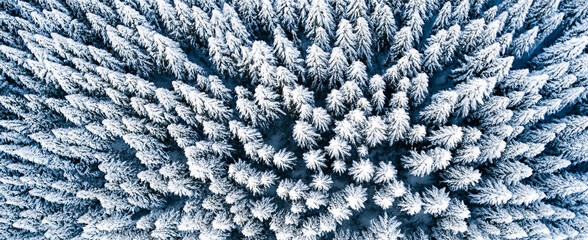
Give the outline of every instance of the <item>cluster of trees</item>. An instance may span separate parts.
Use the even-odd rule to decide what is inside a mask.
[[[417,0],[397,1],[375,0],[136,0],[85,1],[81,0],[7,0],[0,3],[0,239],[506,239],[588,239],[588,64],[588,6],[581,0],[446,0]]]

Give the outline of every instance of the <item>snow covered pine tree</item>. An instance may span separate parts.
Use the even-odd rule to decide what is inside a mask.
[[[293,239],[384,240],[403,239],[588,239],[588,5],[585,0],[218,0],[0,0],[0,239],[267,239],[286,240]]]

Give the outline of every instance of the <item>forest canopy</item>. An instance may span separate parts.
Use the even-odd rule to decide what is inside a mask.
[[[428,239],[588,239],[588,4],[583,0],[65,0],[1,0],[0,5],[0,239],[194,239],[359,240]]]

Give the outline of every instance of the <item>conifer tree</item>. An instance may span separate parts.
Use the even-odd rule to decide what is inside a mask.
[[[358,37],[356,32],[354,32],[352,24],[347,19],[343,19],[339,22],[336,34],[336,38],[335,45],[343,50],[344,54],[351,59],[356,59]]]
[[[374,23],[374,30],[376,35],[378,50],[382,49],[386,46],[391,42],[395,32],[396,32],[396,25],[395,21],[394,14],[389,6],[383,2],[378,2],[375,7],[372,19],[372,23]]]
[[[315,44],[313,44],[308,50],[306,60],[307,71],[309,75],[313,81],[313,86],[317,88],[321,88],[324,84],[327,78],[326,72],[329,66],[328,54]]]
[[[332,49],[328,63],[328,67],[329,77],[328,87],[332,89],[333,88],[339,85],[342,85],[345,80],[346,71],[349,67],[348,60],[343,51],[340,47],[336,47]]]
[[[357,35],[357,54],[359,58],[367,62],[368,65],[370,65],[373,54],[372,49],[373,40],[372,36],[372,32],[369,26],[367,20],[362,17],[357,20],[354,29]]]
[[[297,32],[299,25],[299,18],[297,18],[299,9],[299,5],[297,5],[295,1],[283,0],[279,0],[275,2],[276,15],[280,21],[280,26],[282,26],[286,32]]]
[[[452,6],[451,2],[447,1],[439,11],[438,15],[435,20],[434,24],[433,24],[435,28],[440,29],[444,29],[448,27],[450,25],[451,21]]]
[[[305,25],[305,30],[309,37],[317,37],[318,32],[317,31],[320,27],[324,30],[327,36],[332,36],[334,28],[334,18],[332,14],[332,10],[330,6],[324,0],[312,1],[306,18]]]

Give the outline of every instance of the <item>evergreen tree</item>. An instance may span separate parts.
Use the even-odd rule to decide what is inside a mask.
[[[360,87],[364,87],[367,85],[368,75],[366,71],[366,65],[364,64],[360,61],[355,61],[348,67],[347,72],[347,74],[346,74],[349,81],[353,81],[355,83]]]
[[[332,14],[332,10],[328,4],[323,0],[319,0],[317,1],[312,1],[305,22],[305,29],[307,36],[311,37],[317,37],[318,32],[316,31],[320,28],[324,29],[327,36],[332,36],[334,25],[334,18]]]
[[[363,18],[366,17],[368,8],[365,1],[363,0],[349,0],[349,2],[347,6],[346,15],[349,20],[353,22],[357,21],[359,18]]]
[[[374,169],[373,165],[370,160],[366,159],[363,159],[359,161],[354,161],[351,168],[350,167],[349,171],[353,178],[356,182],[366,182],[370,181],[374,174]]]
[[[389,6],[383,2],[380,2],[376,4],[371,22],[374,23],[374,30],[376,35],[378,50],[382,49],[390,43],[396,31],[396,25],[395,21],[394,14]]]
[[[447,32],[443,28],[435,35],[429,38],[429,43],[423,54],[423,64],[425,69],[430,72],[433,72],[440,69],[442,63],[444,59],[442,58],[443,50],[442,46],[446,40],[447,36]]]
[[[447,1],[443,6],[439,11],[439,12],[435,20],[434,25],[433,23],[434,28],[440,29],[444,29],[448,27],[450,25],[451,21],[452,6],[451,2]]]
[[[393,217],[388,217],[387,213],[384,213],[384,215],[377,218],[378,219],[371,220],[369,230],[368,228],[368,233],[366,238],[383,239],[398,239],[404,237],[404,236],[398,228],[401,224]]]
[[[461,0],[456,6],[454,10],[454,15],[453,17],[456,24],[463,24],[466,19],[468,19],[469,14],[470,10],[470,2],[467,0]]]
[[[588,45],[588,37],[579,37],[577,38],[573,38],[564,42],[560,42],[553,45],[548,48],[546,48],[544,52],[540,54],[533,59],[534,63],[539,64],[547,65],[564,61],[568,61],[573,59],[581,54],[583,49]]]
[[[371,116],[368,120],[366,127],[365,129],[364,127],[364,133],[367,144],[373,147],[378,145],[384,142],[386,139],[387,128],[385,122],[381,117],[377,116]]]
[[[327,74],[326,74],[328,66],[329,61],[328,60],[328,54],[315,44],[313,44],[307,51],[306,61],[307,71],[309,75],[313,81],[313,86],[320,89],[324,84],[327,78]]]
[[[409,89],[409,95],[413,101],[413,104],[416,105],[422,103],[428,94],[428,86],[429,82],[428,77],[426,74],[420,73],[410,80],[412,84]]]
[[[457,93],[453,91],[442,91],[432,96],[432,101],[430,105],[426,106],[424,110],[420,112],[420,116],[423,121],[428,122],[435,124],[442,124],[446,122],[449,116],[453,112],[453,107],[457,100]]]
[[[357,35],[357,57],[367,62],[368,65],[370,65],[373,54],[372,51],[372,32],[369,26],[367,21],[362,17],[357,19],[355,26],[354,31]]]
[[[530,50],[535,44],[535,38],[537,37],[538,29],[539,28],[535,27],[520,35],[516,38],[511,46],[513,53],[516,57],[520,57],[522,56]]]
[[[299,7],[295,1],[285,0],[279,0],[275,2],[275,6],[276,14],[280,21],[280,26],[282,26],[286,32],[297,32],[299,25],[299,18],[297,17],[299,12]]]
[[[463,136],[463,133],[461,128],[457,126],[451,125],[453,126],[442,127],[438,130],[432,132],[428,139],[432,144],[437,145],[444,147],[448,149],[454,149],[460,142]]]
[[[314,129],[311,124],[301,121],[297,121],[293,129],[293,131],[292,135],[299,147],[304,148],[312,148],[316,146],[316,141],[319,136]]]
[[[444,188],[440,189],[435,187],[426,189],[423,193],[422,196],[423,209],[425,213],[429,213],[435,215],[437,215],[443,212],[448,208],[450,201],[449,197],[448,192],[446,192]]]
[[[349,66],[347,58],[343,51],[340,47],[336,47],[332,49],[328,63],[328,70],[330,75],[328,85],[329,88],[333,88],[339,85],[342,85],[345,80],[345,74]]]
[[[414,36],[412,34],[412,29],[409,27],[402,27],[396,34],[395,39],[394,37],[394,42],[391,46],[390,51],[390,59],[396,59],[397,56],[402,55],[406,52],[413,47]]]
[[[273,3],[268,0],[261,0],[260,5],[259,12],[257,13],[261,24],[263,29],[268,32],[270,32],[275,28],[276,20],[276,13],[274,10]]]
[[[451,190],[456,190],[467,189],[478,183],[481,177],[481,173],[478,170],[471,167],[465,166],[456,166],[446,170],[443,174],[444,182],[448,185]]]
[[[295,49],[293,42],[288,39],[284,34],[280,28],[274,28],[274,40],[273,45],[274,53],[279,60],[291,71],[296,73],[300,73],[304,71],[302,65],[302,60],[300,56],[300,53],[296,47]]]
[[[479,204],[498,205],[505,203],[512,198],[512,194],[507,188],[504,184],[496,180],[487,180],[482,182],[473,189],[477,192],[471,194],[471,200],[475,203]]]
[[[339,22],[336,34],[336,38],[335,45],[343,50],[344,54],[351,59],[355,59],[357,57],[356,52],[358,37],[356,32],[354,32],[352,25],[347,19],[343,19]]]

